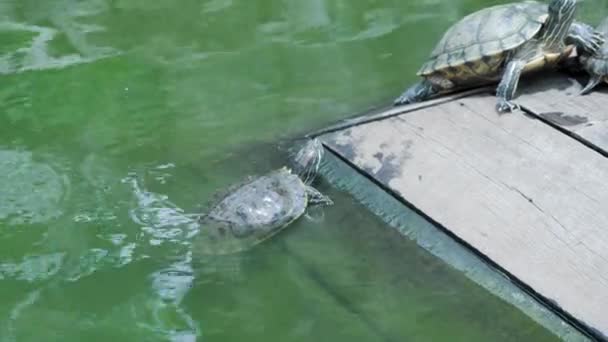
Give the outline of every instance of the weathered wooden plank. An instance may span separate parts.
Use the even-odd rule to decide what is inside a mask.
[[[550,74],[542,73],[523,82],[521,90],[523,94],[515,100],[530,111],[542,118],[568,131],[602,151],[606,155],[608,155],[608,92],[606,87],[598,86],[593,93],[583,96],[579,95],[584,83],[572,77],[559,73]]]
[[[608,260],[608,168],[608,159],[546,124],[520,113],[496,115],[494,96],[481,95],[424,108],[402,115],[353,127],[321,136],[326,145],[401,196],[407,201],[539,293],[585,324],[604,335],[608,335]]]
[[[488,87],[479,87],[470,89],[440,97],[426,101],[398,106],[387,106],[375,109],[361,115],[345,119],[335,124],[312,133],[308,134],[307,137],[314,137],[325,134],[364,124],[389,118],[421,109],[438,105],[472,95],[484,93],[488,93],[494,88]]]

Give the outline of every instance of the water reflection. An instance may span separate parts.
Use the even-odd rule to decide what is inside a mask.
[[[7,74],[38,70],[61,68],[82,63],[89,63],[99,59],[119,55],[119,51],[110,47],[97,46],[90,43],[89,36],[98,32],[102,32],[106,29],[100,25],[82,23],[77,20],[99,14],[105,10],[102,2],[89,1],[85,2],[66,0],[68,1],[44,2],[42,7],[29,7],[35,4],[25,1],[23,5],[10,1],[3,1],[1,7],[4,19],[0,24],[0,34],[21,38],[2,48],[0,56],[0,74]],[[32,23],[50,22],[53,26],[43,26]]]
[[[158,246],[166,242],[187,245],[189,244],[188,240],[197,233],[199,227],[195,217],[187,214],[184,210],[170,201],[167,195],[158,194],[148,191],[140,185],[136,175],[133,174],[122,181],[131,185],[133,193],[136,199],[136,207],[130,210],[131,218],[134,222],[140,225],[143,234],[142,238],[147,238],[150,245]],[[164,177],[160,177],[161,183],[164,181]]]
[[[132,174],[122,181],[129,184],[136,199],[135,207],[130,210],[131,219],[141,227],[140,243],[148,243],[152,246],[160,246],[167,243],[172,244],[170,250],[164,249],[170,254],[169,259],[178,259],[165,267],[153,273],[150,277],[154,296],[145,300],[153,318],[148,328],[157,332],[162,331],[170,341],[181,342],[195,341],[200,332],[197,324],[182,307],[182,300],[192,286],[194,275],[191,265],[192,261],[191,238],[198,233],[199,227],[195,216],[187,215],[185,211],[170,201],[168,196],[150,192],[141,184],[137,174]],[[152,168],[151,173],[154,180],[163,184],[170,173],[165,172],[174,165],[166,164]],[[165,319],[171,315],[179,318],[180,324],[176,325],[174,321]]]

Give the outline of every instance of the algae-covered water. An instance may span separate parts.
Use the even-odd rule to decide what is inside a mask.
[[[350,195],[323,182],[319,187],[337,203],[295,223],[275,238],[243,254],[224,258],[196,254],[197,225],[183,213],[196,213],[214,191],[249,175],[280,166],[283,161],[277,147],[290,138],[391,99],[416,79],[415,72],[446,27],[466,13],[500,1],[444,0],[153,0],[0,0],[0,303],[0,342],[56,341],[350,341],[554,341],[556,335],[402,235],[369,212]],[[588,0],[580,14],[594,24],[607,12],[604,1]]]

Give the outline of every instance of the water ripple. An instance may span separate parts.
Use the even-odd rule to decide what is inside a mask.
[[[154,193],[146,190],[141,186],[135,174],[131,174],[128,178],[123,179],[123,183],[130,184],[137,203],[136,207],[129,211],[131,219],[140,226],[143,233],[149,237],[149,243],[152,245],[160,245],[166,242],[189,245],[188,239],[197,234],[199,229],[199,226],[195,218],[185,213],[183,209],[171,202],[166,195]]]
[[[16,263],[10,262],[0,263],[0,279],[12,279],[30,282],[45,280],[50,278],[59,272],[62,265],[65,254],[63,253],[52,253],[52,254],[28,256],[24,258],[21,262]]]
[[[0,74],[13,74],[27,71],[64,68],[73,65],[92,62],[104,58],[112,57],[120,54],[120,51],[110,48],[99,48],[94,56],[84,56],[80,54],[70,54],[58,57],[53,57],[49,51],[49,44],[59,32],[53,28],[14,22],[2,22],[0,25],[0,31],[22,31],[33,33],[34,37],[28,42],[24,42],[25,45],[7,53],[0,55]],[[80,28],[88,32],[93,32],[102,29],[96,26],[85,26],[81,25]]]
[[[150,275],[152,288],[156,296],[147,301],[154,320],[153,324],[139,323],[158,332],[164,332],[165,337],[170,341],[179,342],[195,341],[200,334],[199,326],[181,306],[181,302],[192,286],[194,279],[194,273],[192,267],[192,255],[190,238],[198,233],[199,226],[195,219],[184,213],[184,210],[180,208],[169,200],[168,196],[146,190],[140,183],[136,174],[132,173],[124,179],[123,183],[129,184],[136,200],[136,207],[130,210],[131,219],[141,227],[142,234],[148,237],[150,246],[158,246],[168,242],[181,246],[185,246],[185,251],[175,251],[182,256],[177,256],[178,260],[165,267],[158,270]],[[171,176],[166,170],[172,168],[173,164],[165,164],[153,168],[149,171],[159,183],[163,183],[165,178]],[[166,322],[166,316],[178,316],[180,323],[179,329],[174,322]],[[159,177],[160,172],[163,176]]]

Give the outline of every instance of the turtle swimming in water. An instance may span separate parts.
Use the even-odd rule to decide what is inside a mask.
[[[333,204],[332,200],[318,191],[310,185],[319,166],[323,153],[323,147],[316,139],[312,139],[303,147],[295,158],[296,166],[302,173],[298,174],[285,167],[270,172],[264,175],[250,178],[242,184],[236,186],[231,189],[214,204],[209,211],[200,217],[199,222],[201,226],[200,233],[201,243],[196,244],[197,251],[203,254],[220,255],[237,253],[248,249],[274,235],[302,216],[310,205],[329,205]]]
[[[421,68],[417,74],[424,79],[408,89],[395,101],[395,105],[420,102],[440,94],[500,81],[497,90],[497,111],[501,113],[512,111],[518,106],[511,102],[516,90],[521,73],[556,64],[569,55],[575,47],[594,55],[603,42],[603,35],[587,25],[574,21],[576,9],[576,0],[552,0],[549,5],[533,1],[520,2],[489,7],[470,14],[450,27],[436,46],[429,59]]]
[[[603,81],[608,83],[608,43],[604,43],[597,55],[593,55],[586,53],[581,53],[579,60],[582,67],[586,72],[590,74],[590,78],[587,84],[581,92],[582,95],[590,93],[597,85]],[[608,36],[608,18],[605,18],[599,25],[596,30]]]

